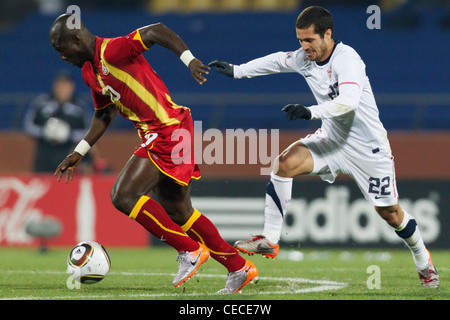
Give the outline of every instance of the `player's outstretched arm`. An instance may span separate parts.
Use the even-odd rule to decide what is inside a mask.
[[[114,105],[109,105],[105,109],[95,110],[90,127],[85,137],[77,146],[74,151],[65,158],[57,168],[54,174],[57,177],[58,183],[62,178],[65,173],[65,184],[73,180],[74,171],[76,167],[81,161],[84,156],[103,134],[109,126],[118,111]]]
[[[150,48],[155,43],[174,52],[185,64],[190,70],[193,77],[200,85],[207,81],[203,74],[209,74],[210,67],[206,66],[198,59],[194,57],[182,39],[170,29],[162,23],[157,23],[139,29],[142,41],[147,48]]]

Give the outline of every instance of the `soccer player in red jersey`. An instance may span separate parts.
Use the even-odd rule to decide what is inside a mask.
[[[49,37],[52,46],[59,52],[61,59],[82,69],[83,79],[91,89],[95,110],[89,131],[71,154],[67,156],[54,172],[59,182],[64,174],[66,183],[72,180],[75,168],[86,153],[104,133],[117,113],[132,121],[142,140],[140,147],[136,150],[120,173],[111,191],[112,203],[117,209],[136,221],[154,235],[178,251],[179,268],[173,282],[174,287],[181,285],[196,273],[199,266],[211,256],[226,267],[229,272],[223,293],[234,293],[256,278],[258,272],[253,263],[241,257],[236,249],[223,240],[213,223],[192,206],[190,196],[190,180],[200,178],[200,172],[193,155],[193,122],[189,108],[174,103],[163,81],[152,68],[142,54],[156,43],[172,51],[189,67],[192,76],[199,84],[203,84],[210,68],[194,57],[182,39],[161,22],[140,28],[125,36],[114,38],[101,38],[93,35],[80,20],[78,29],[69,19],[79,19],[71,14],[63,14],[57,18],[51,27]],[[147,196],[151,191],[157,196],[158,202]]]

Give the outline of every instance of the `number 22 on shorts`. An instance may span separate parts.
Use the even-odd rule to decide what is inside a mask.
[[[386,189],[390,189],[391,180],[389,176],[385,177],[381,179],[372,177],[369,178],[370,185],[369,183],[369,188],[368,192],[371,193],[376,194],[375,198],[378,199],[383,198],[388,196],[392,193]]]

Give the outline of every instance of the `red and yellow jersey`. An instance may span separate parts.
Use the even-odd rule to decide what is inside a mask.
[[[87,62],[83,65],[82,72],[83,79],[91,89],[95,109],[101,109],[111,104],[115,104],[122,116],[132,121],[138,131],[139,135],[143,140],[146,134],[156,131],[160,131],[169,126],[178,125],[190,116],[190,110],[173,102],[169,92],[163,81],[156,73],[143,56],[142,53],[148,49],[142,41],[139,30],[136,30],[129,35],[115,38],[96,38],[94,63]]]

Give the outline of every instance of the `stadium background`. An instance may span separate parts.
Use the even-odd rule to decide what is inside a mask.
[[[210,0],[112,1],[5,0],[0,2],[0,167],[0,245],[37,245],[37,241],[24,231],[28,221],[55,217],[62,225],[62,234],[50,240],[50,245],[71,245],[81,240],[97,240],[107,246],[158,244],[138,226],[116,211],[109,202],[109,191],[117,174],[139,143],[137,135],[129,122],[117,116],[108,132],[97,144],[111,169],[111,173],[78,175],[69,185],[58,184],[52,175],[34,174],[32,168],[35,146],[33,140],[23,132],[23,116],[31,99],[48,90],[56,72],[64,68],[71,71],[76,80],[79,96],[90,102],[90,95],[78,69],[65,65],[48,43],[48,30],[53,20],[71,4],[79,5],[84,22],[93,33],[105,37],[124,35],[139,27],[161,21],[181,36],[195,55],[205,63],[217,59],[240,63],[277,51],[291,51],[298,47],[294,26],[297,15],[306,5],[323,5],[332,12],[335,22],[335,38],[355,48],[364,60],[380,111],[380,116],[388,132],[396,162],[398,187],[402,203],[419,221],[424,238],[430,247],[448,248],[450,244],[449,228],[450,154],[450,93],[448,89],[448,57],[444,51],[450,39],[450,8],[447,1],[380,1]],[[250,129],[279,129],[279,150],[316,129],[319,122],[287,122],[279,110],[283,105],[293,102],[313,104],[314,100],[303,79],[296,74],[285,74],[238,81],[211,72],[206,85],[197,86],[184,65],[168,50],[155,46],[145,56],[167,84],[175,102],[189,107],[203,130]],[[379,247],[398,246],[400,241],[378,217],[350,179],[341,176],[334,185],[328,185],[315,176],[295,179],[292,206],[285,220],[282,240],[290,245],[321,246]],[[193,204],[214,221],[225,239],[232,241],[258,233],[262,226],[266,176],[259,175],[261,164],[202,164],[202,179],[193,184]],[[381,29],[367,29],[366,22],[370,15],[366,10],[372,3],[381,7]]]

